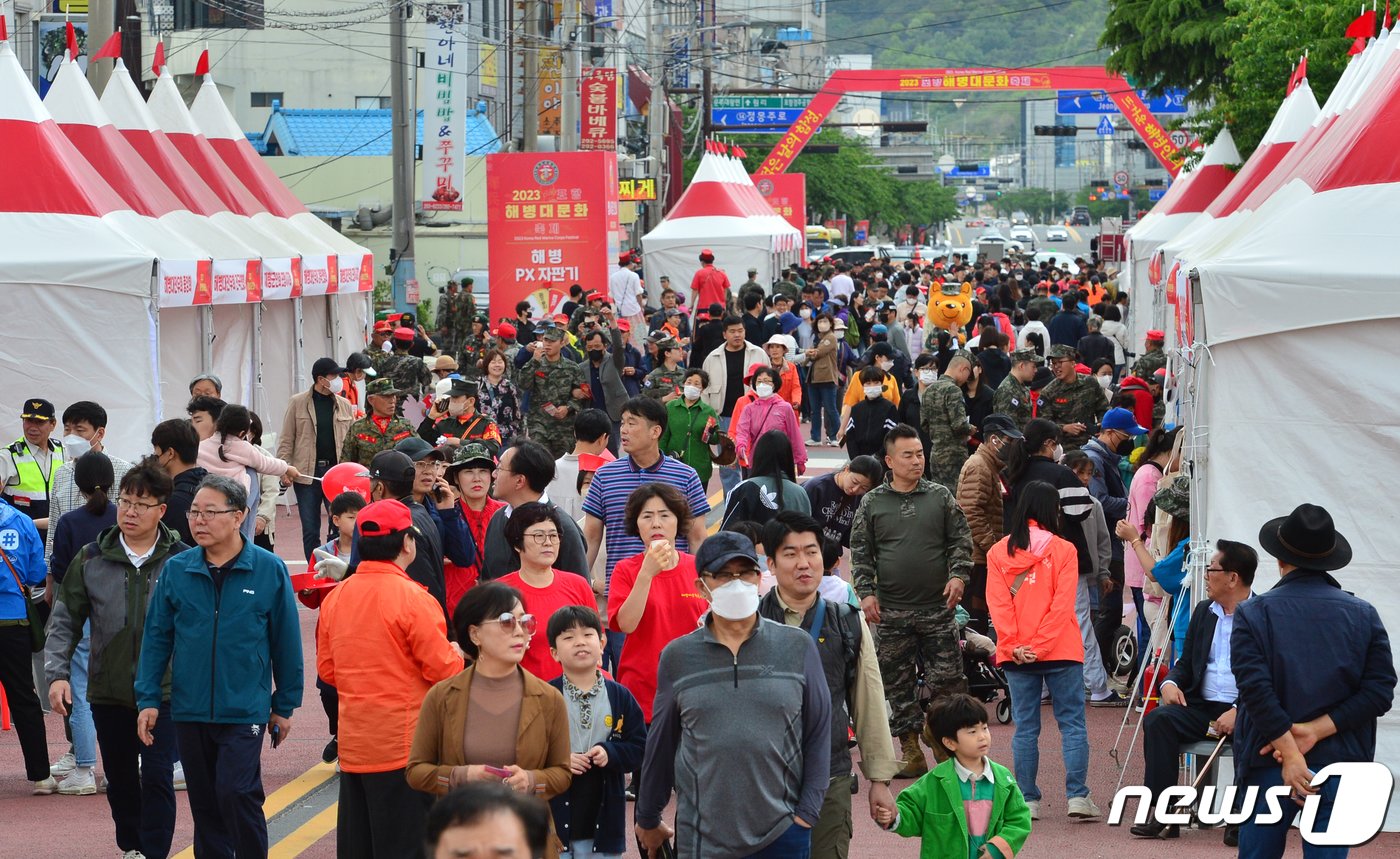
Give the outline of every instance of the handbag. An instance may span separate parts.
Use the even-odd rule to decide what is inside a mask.
[[[44,650],[45,642],[45,631],[39,615],[38,609],[31,596],[31,589],[23,583],[5,551],[0,547],[0,557],[5,563],[19,588],[26,606],[26,616],[31,638],[31,650],[34,654]]]

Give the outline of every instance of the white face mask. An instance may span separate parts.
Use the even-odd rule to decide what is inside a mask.
[[[937,373],[933,370],[920,370],[918,376],[920,383],[921,383],[927,386],[933,384],[937,379]]]
[[[85,438],[74,434],[65,436],[61,439],[61,443],[68,461],[73,462],[91,450],[91,444],[89,440]]]
[[[888,372],[892,371],[895,365],[895,362],[891,360],[878,361],[878,365],[883,371]]]
[[[449,399],[447,408],[448,414],[453,417],[458,417],[465,413],[467,404],[465,399]]]
[[[805,319],[810,318],[811,314],[811,309],[803,307],[800,311],[800,316]]]
[[[757,585],[740,580],[732,580],[718,588],[710,591],[711,610],[719,617],[727,620],[736,621],[747,619],[757,612],[760,600]]]
[[[883,385],[864,385],[864,392],[866,399],[875,399],[881,396],[883,389]]]
[[[1061,444],[1057,444],[1054,450],[1052,457],[1055,462],[1060,462],[1064,456],[1064,450]]]
[[[754,387],[755,394],[761,399],[765,399],[772,396],[775,390],[773,385],[764,383],[766,384],[759,384]]]
[[[1096,377],[1099,384],[1103,389],[1107,390],[1110,386],[1111,380],[1111,376],[1105,375],[1101,375]]]
[[[683,394],[686,399],[692,401],[698,400],[701,394],[701,390],[698,386],[690,385],[686,385],[683,389]]]
[[[339,376],[334,376],[328,384],[330,393],[336,395],[340,394],[344,389],[344,383],[343,378]]]

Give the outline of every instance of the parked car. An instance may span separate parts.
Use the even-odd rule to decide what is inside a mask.
[[[966,227],[971,228],[984,228],[988,226],[987,222],[983,219],[979,218],[974,218],[966,222]]]
[[[887,259],[891,258],[890,248],[886,246],[848,246],[831,251],[826,254],[827,258],[833,261],[843,261],[853,265],[868,262],[874,258]]]

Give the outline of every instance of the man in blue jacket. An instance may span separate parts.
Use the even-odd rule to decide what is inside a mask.
[[[0,563],[0,686],[5,693],[22,750],[28,780],[32,782],[34,795],[48,795],[56,792],[57,786],[50,774],[45,723],[34,681],[31,640],[25,594],[19,586],[40,587],[45,581],[44,542],[32,520],[5,500],[0,499],[0,550],[4,555],[4,563]]]
[[[1353,551],[1324,508],[1303,503],[1289,515],[1268,521],[1259,532],[1260,546],[1278,560],[1279,584],[1237,606],[1231,640],[1232,670],[1240,693],[1234,745],[1241,786],[1259,786],[1255,817],[1266,809],[1265,793],[1271,786],[1288,785],[1295,797],[1321,794],[1313,831],[1327,831],[1338,786],[1335,777],[1314,788],[1309,785],[1314,773],[1332,763],[1374,761],[1378,718],[1391,708],[1397,678],[1386,629],[1373,605],[1345,591],[1328,572],[1348,565]],[[1239,849],[1241,859],[1282,857],[1292,816],[1287,802],[1279,822],[1259,825],[1248,819],[1241,827]],[[1346,856],[1346,847],[1328,847],[1325,856]],[[1319,849],[1305,844],[1304,857]]]
[[[303,684],[302,648],[296,606],[287,568],[278,557],[244,540],[239,529],[247,515],[247,493],[238,481],[212,475],[202,481],[188,513],[196,547],[169,560],[149,602],[135,686],[138,737],[149,746],[162,698],[162,678],[170,671],[170,713],[176,729],[194,824],[195,853],[202,857],[266,857],[268,848],[259,757],[264,733],[270,733],[274,747],[290,735],[292,713],[301,703]]]

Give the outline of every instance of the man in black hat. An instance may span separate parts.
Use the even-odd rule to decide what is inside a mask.
[[[499,453],[502,441],[497,425],[487,416],[477,412],[478,390],[477,382],[464,379],[453,379],[447,396],[435,399],[432,408],[418,427],[419,436],[431,444],[443,444],[455,447],[467,442],[478,441],[486,444],[494,456]]]
[[[43,538],[48,525],[49,500],[58,470],[64,461],[63,444],[51,437],[57,425],[55,405],[43,398],[31,398],[23,402],[20,416],[23,428],[23,437],[10,444],[0,456],[0,497],[32,519]]]
[[[1232,670],[1240,695],[1235,730],[1239,784],[1259,787],[1255,813],[1240,828],[1240,856],[1282,857],[1292,816],[1286,813],[1276,824],[1256,824],[1254,818],[1265,812],[1268,787],[1288,785],[1296,798],[1321,794],[1312,830],[1327,831],[1338,782],[1334,777],[1316,788],[1309,786],[1314,773],[1333,763],[1374,761],[1378,718],[1391,708],[1397,678],[1387,632],[1373,605],[1345,591],[1329,573],[1351,562],[1352,549],[1324,508],[1303,503],[1290,514],[1267,522],[1258,534],[1261,547],[1278,561],[1279,583],[1236,607],[1231,643]]]

